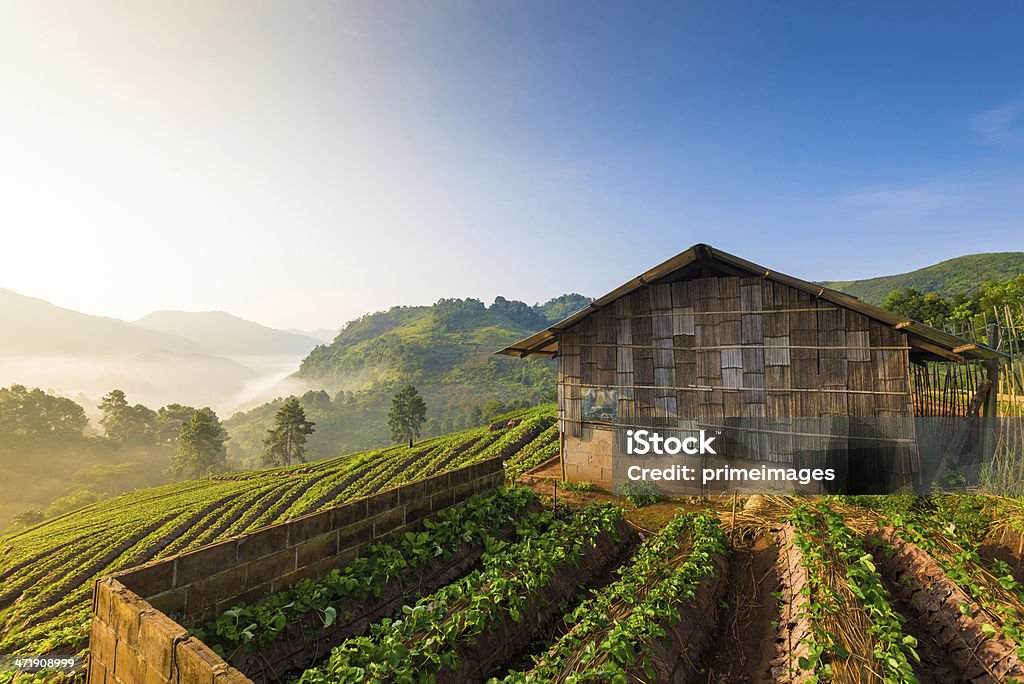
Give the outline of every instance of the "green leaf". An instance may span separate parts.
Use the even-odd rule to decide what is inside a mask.
[[[651,680],[655,679],[657,675],[656,671],[651,662],[649,658],[643,658],[643,669],[645,673]]]
[[[876,568],[873,562],[873,557],[868,552],[859,558],[860,564],[867,568],[872,572],[876,572]]]

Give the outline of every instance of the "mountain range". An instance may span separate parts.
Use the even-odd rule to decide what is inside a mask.
[[[318,344],[323,343],[323,339],[296,332],[273,329],[238,317],[222,311],[206,312],[189,312],[164,310],[152,313],[134,322],[136,326],[190,340],[197,343],[209,352],[222,355],[282,355],[305,354]]]
[[[166,331],[156,330],[117,319],[86,314],[56,306],[43,300],[22,295],[6,289],[0,289],[0,314],[2,321],[0,328],[0,355],[39,356],[83,356],[137,353],[154,350],[163,350],[179,353],[196,353],[205,351],[199,343]]]
[[[174,402],[200,406],[208,405],[226,413],[249,401],[293,372],[305,355],[324,340],[321,332],[315,336],[274,329],[222,312],[158,311],[134,322],[82,313],[0,288],[0,385],[23,384],[96,399],[115,387],[126,390],[130,400],[155,407]]]

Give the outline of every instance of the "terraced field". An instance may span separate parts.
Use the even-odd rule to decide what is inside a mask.
[[[638,508],[606,492],[559,488],[558,507],[552,507],[550,484],[534,479],[532,489],[512,488],[436,514],[421,530],[376,544],[350,565],[189,629],[257,681],[320,682],[480,682],[518,684],[550,682],[1024,682],[1024,503],[1018,499],[977,496],[800,498],[762,495],[719,500],[692,498]],[[551,407],[522,413],[514,424],[468,431],[416,445],[357,454],[301,466],[233,475],[146,490],[95,505],[0,540],[0,653],[72,654],[85,652],[93,578],[458,466],[501,455],[512,479],[556,453],[558,441]],[[270,661],[281,679],[259,677]]]
[[[479,428],[425,441],[412,447],[397,447],[350,455],[292,467],[223,476],[144,490],[99,503],[0,539],[0,655],[76,654],[87,650],[92,584],[95,578],[144,562],[174,554],[440,472],[501,455],[509,458],[507,468],[514,476],[558,452],[553,407],[544,407],[517,414],[513,422],[499,429]],[[12,681],[14,674],[0,671],[0,682]]]
[[[251,606],[239,606],[194,632],[256,681],[322,684],[341,682],[471,682],[495,684],[543,684],[549,682],[1013,682],[1024,677],[1020,548],[1024,510],[1018,500],[983,497],[830,497],[813,500],[787,497],[750,497],[733,513],[725,501],[689,500],[659,507],[663,516],[657,532],[628,523],[638,512],[604,494],[566,495],[567,507],[542,509],[529,490],[513,489],[486,500],[476,499],[422,533],[373,549],[368,557],[320,582],[308,582]],[[282,652],[305,654],[285,667],[265,668],[269,655]],[[427,575],[438,580],[414,586],[410,579]],[[407,588],[403,602],[396,600],[394,586]],[[385,587],[376,597],[369,587]]]

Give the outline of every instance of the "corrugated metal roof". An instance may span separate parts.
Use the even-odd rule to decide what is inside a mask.
[[[596,300],[586,307],[553,325],[501,350],[496,353],[519,357],[556,357],[558,350],[558,334],[614,301],[647,285],[661,281],[687,266],[698,263],[716,264],[726,267],[728,271],[749,277],[760,277],[798,289],[901,330],[907,334],[911,346],[922,351],[951,360],[983,360],[1005,357],[1002,353],[885,310],[844,293],[771,270],[705,244],[697,244],[636,277]]]

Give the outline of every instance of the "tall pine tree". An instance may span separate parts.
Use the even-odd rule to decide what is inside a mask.
[[[263,459],[264,465],[289,465],[293,462],[305,462],[305,449],[306,437],[314,432],[315,423],[307,420],[303,407],[296,397],[289,397],[275,415],[275,427],[267,430],[268,434],[264,441],[265,449]]]

